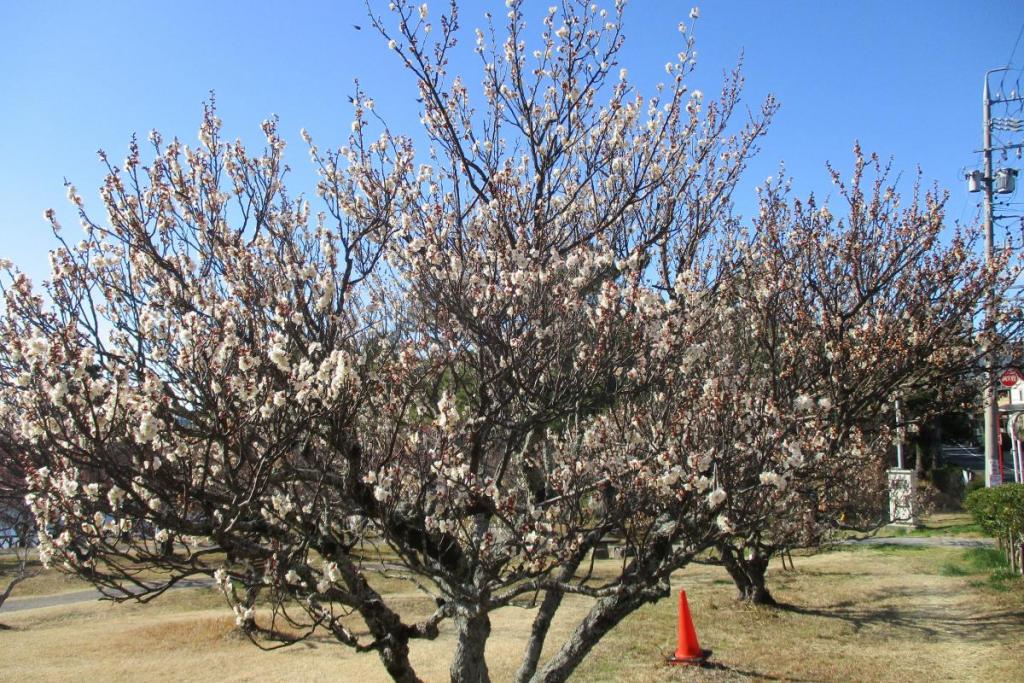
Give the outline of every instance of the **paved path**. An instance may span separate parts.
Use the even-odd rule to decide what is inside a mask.
[[[894,545],[974,548],[979,547],[995,547],[995,539],[983,538],[969,538],[946,536],[897,536],[893,537],[872,537],[860,539],[851,539],[841,542],[845,545]],[[19,598],[13,597],[8,599],[1,608],[3,613],[96,601],[104,598],[103,594],[93,588],[69,592],[40,596]],[[187,579],[179,582],[171,589],[209,587],[214,585],[213,579]]]
[[[995,547],[995,540],[988,538],[970,538],[947,536],[895,536],[893,537],[874,537],[859,539],[851,539],[843,542],[843,544],[863,545],[895,545],[918,546],[956,547],[968,548],[985,547]]]
[[[0,609],[0,614],[11,612],[103,600],[105,596],[98,590],[90,588],[86,589],[47,595],[20,598],[14,597],[9,598]],[[211,577],[199,579],[184,579],[175,584],[170,590],[187,588],[214,587],[214,581]],[[364,565],[364,569],[373,567],[379,570],[402,570],[402,566],[389,562],[370,565]]]
[[[8,599],[0,610],[0,615],[11,612],[96,601],[104,599],[104,595],[98,590],[91,588],[87,589],[55,594],[20,598],[12,597]],[[215,585],[212,579],[184,579],[170,589],[206,587]]]

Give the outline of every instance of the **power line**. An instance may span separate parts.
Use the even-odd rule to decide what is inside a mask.
[[[1000,77],[998,92],[1005,93],[1005,83],[1006,77],[1011,69],[1016,52],[1024,32],[1024,23],[1022,23],[1009,57],[1006,62],[1006,66]],[[1018,74],[1015,90],[1018,95],[1020,92],[1020,75]]]
[[[1015,54],[1021,40],[1022,35],[1024,35],[1024,23],[1022,23],[1020,31],[1019,30],[1018,35],[1006,64],[1008,67],[1012,65]]]

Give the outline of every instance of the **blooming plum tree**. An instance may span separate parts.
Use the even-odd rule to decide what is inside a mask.
[[[319,177],[314,198],[285,192],[284,142],[270,119],[261,153],[223,140],[213,105],[206,108],[197,147],[151,134],[151,161],[134,141],[124,164],[111,163],[101,194],[107,219],[93,221],[75,187],[67,187],[86,234],[79,243],[65,237],[51,212],[58,240],[46,300],[14,269],[3,285],[7,311],[0,323],[0,407],[13,420],[7,435],[28,464],[29,503],[38,521],[40,555],[55,566],[81,574],[114,598],[150,600],[189,576],[213,575],[246,632],[258,643],[293,642],[321,629],[356,651],[375,651],[394,680],[416,681],[409,644],[450,627],[456,635],[452,680],[488,680],[485,650],[493,611],[529,602],[536,613],[516,680],[564,681],[601,637],[635,609],[668,594],[671,573],[740,528],[749,491],[794,490],[820,469],[782,466],[797,450],[827,459],[858,437],[846,414],[861,415],[881,389],[835,378],[799,353],[800,336],[789,335],[775,359],[728,332],[751,322],[747,301],[769,322],[772,301],[803,296],[820,308],[789,307],[786,325],[866,359],[895,324],[879,297],[877,326],[839,325],[831,280],[816,281],[829,294],[813,299],[786,264],[812,235],[775,245],[793,216],[767,201],[758,234],[747,240],[732,213],[731,193],[776,107],[771,98],[742,125],[732,124],[742,79],[733,73],[716,99],[688,89],[685,79],[696,61],[690,29],[680,23],[682,47],[652,97],[640,96],[619,63],[623,2],[609,11],[575,0],[545,12],[536,49],[528,48],[522,3],[510,0],[503,33],[492,24],[475,35],[484,73],[479,98],[447,67],[459,30],[457,6],[434,19],[427,6],[397,0],[372,23],[418,81],[426,150],[387,128],[367,94],[357,89],[350,138],[339,149],[322,149],[303,133]],[[435,601],[432,614],[411,623],[369,579],[396,563]],[[552,620],[568,593],[590,598],[590,609],[541,663]],[[591,551],[609,533],[622,538],[628,557],[613,575],[594,574]],[[953,298],[977,296],[976,269],[943,289]],[[816,218],[807,224],[851,247],[858,245]],[[957,250],[943,264],[971,265]],[[894,361],[911,364],[916,341]],[[776,363],[779,380],[754,363]]]
[[[814,200],[788,201],[781,183],[769,184],[762,190],[761,209],[753,227],[754,237],[742,246],[728,296],[743,319],[724,330],[718,343],[720,366],[715,373],[741,375],[746,387],[744,401],[720,401],[721,420],[736,427],[731,443],[753,454],[720,473],[732,495],[725,509],[733,526],[716,546],[743,599],[761,603],[774,602],[764,582],[768,560],[780,549],[818,545],[838,528],[875,528],[888,520],[886,466],[893,436],[887,426],[893,396],[927,386],[959,387],[980,378],[981,335],[992,348],[1001,336],[986,327],[974,329],[989,295],[1001,297],[1013,280],[1007,252],[985,267],[974,250],[979,230],[957,231],[944,242],[943,197],[932,192],[921,196],[917,187],[906,206],[876,159],[865,159],[857,147],[852,180],[847,184],[833,171],[842,218]],[[934,398],[957,397],[957,391],[939,391]]]
[[[520,4],[511,1],[504,40],[478,33],[477,50],[484,60],[483,107],[475,110],[463,80],[445,73],[458,28],[457,10],[432,22],[426,6],[393,2],[394,20],[372,20],[419,82],[429,151],[416,155],[412,142],[376,120],[371,98],[357,91],[351,138],[338,150],[322,150],[304,133],[320,177],[312,202],[284,191],[283,143],[274,120],[265,122],[266,148],[258,154],[221,139],[215,109],[207,107],[196,148],[152,133],[149,163],[135,141],[124,164],[112,164],[101,192],[107,220],[93,221],[75,187],[67,187],[86,233],[80,242],[64,238],[54,213],[49,214],[61,245],[53,254],[47,302],[17,270],[4,287],[7,311],[0,325],[9,344],[0,351],[4,411],[19,418],[10,436],[30,463],[28,501],[39,522],[41,557],[89,579],[113,598],[150,600],[190,575],[213,575],[253,640],[296,640],[320,628],[359,651],[376,651],[395,680],[416,680],[408,655],[411,639],[436,637],[441,622],[452,622],[458,643],[451,667],[453,681],[488,679],[484,650],[493,611],[543,593],[517,679],[563,681],[607,630],[640,605],[667,595],[669,574],[714,542],[717,512],[728,494],[713,477],[719,454],[693,455],[687,441],[706,424],[691,366],[678,364],[679,353],[698,345],[720,314],[713,291],[723,276],[713,244],[733,228],[729,195],[775,108],[771,99],[737,131],[728,125],[740,95],[737,74],[711,102],[683,82],[695,59],[683,24],[682,48],[654,97],[642,98],[619,67],[622,3],[610,12],[572,1],[545,14],[538,49],[528,53]],[[432,616],[410,624],[366,577],[382,567],[359,550],[368,545],[388,549],[437,602]],[[591,597],[594,606],[542,667],[539,658],[553,616],[567,592]],[[618,574],[598,580],[582,562],[608,533],[620,534],[632,552]],[[157,583],[139,574],[157,569],[166,577]],[[358,617],[370,634],[362,638],[351,625]]]

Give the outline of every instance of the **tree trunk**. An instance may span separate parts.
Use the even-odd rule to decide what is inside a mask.
[[[27,559],[25,555],[21,555],[18,560],[18,565],[14,576],[9,581],[6,587],[0,595],[0,607],[2,607],[17,585],[31,576],[35,574],[35,572],[30,573],[27,569]],[[16,552],[22,552],[16,549]]]
[[[373,646],[385,668],[394,681],[401,683],[421,683],[409,659],[409,632],[398,615],[386,605],[379,594],[367,582],[365,576],[358,571],[352,563],[343,556],[337,555],[338,565],[351,594],[355,597],[356,608],[376,642]]]
[[[24,572],[21,572],[11,579],[5,589],[0,595],[0,607],[2,607],[6,600],[13,591],[16,585],[28,577]]]
[[[561,603],[564,595],[562,590],[547,590],[533,622],[529,639],[519,668],[516,673],[515,679],[516,683],[527,683],[535,674],[541,653],[551,622]]]
[[[622,619],[647,602],[653,602],[670,594],[667,583],[648,587],[630,592],[599,599],[562,646],[545,665],[542,670],[533,676],[530,683],[561,683],[567,679],[599,640],[618,624]]]
[[[409,652],[408,641],[388,635],[385,642],[378,646],[378,655],[389,675],[398,683],[421,683],[410,663],[408,658]]]
[[[757,552],[750,558],[745,558],[742,553],[727,545],[720,545],[719,549],[723,564],[733,580],[738,590],[738,600],[754,604],[773,606],[777,604],[766,585],[766,575],[770,553],[762,551]]]
[[[258,598],[261,591],[261,587],[259,583],[252,581],[246,585],[245,596],[241,603],[245,611],[255,607]],[[241,629],[248,633],[252,633],[256,631],[256,626],[255,619],[250,617],[244,620]]]
[[[539,660],[553,617],[559,608],[564,596],[561,590],[551,589],[547,591],[532,624],[530,637],[527,643],[520,666],[515,676],[516,683],[527,683],[535,674]],[[586,553],[582,551],[563,565],[557,578],[561,581],[568,581],[573,575]]]
[[[450,671],[452,683],[488,683],[490,679],[485,657],[485,648],[491,629],[488,613],[479,611],[469,612],[457,608],[454,618],[458,636],[458,642],[452,661]]]

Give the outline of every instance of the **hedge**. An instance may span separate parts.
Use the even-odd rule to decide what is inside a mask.
[[[967,495],[964,504],[985,533],[998,539],[1006,554],[1011,568],[1024,572],[1024,564],[1022,556],[1024,552],[1024,485],[1015,483],[974,490]]]

